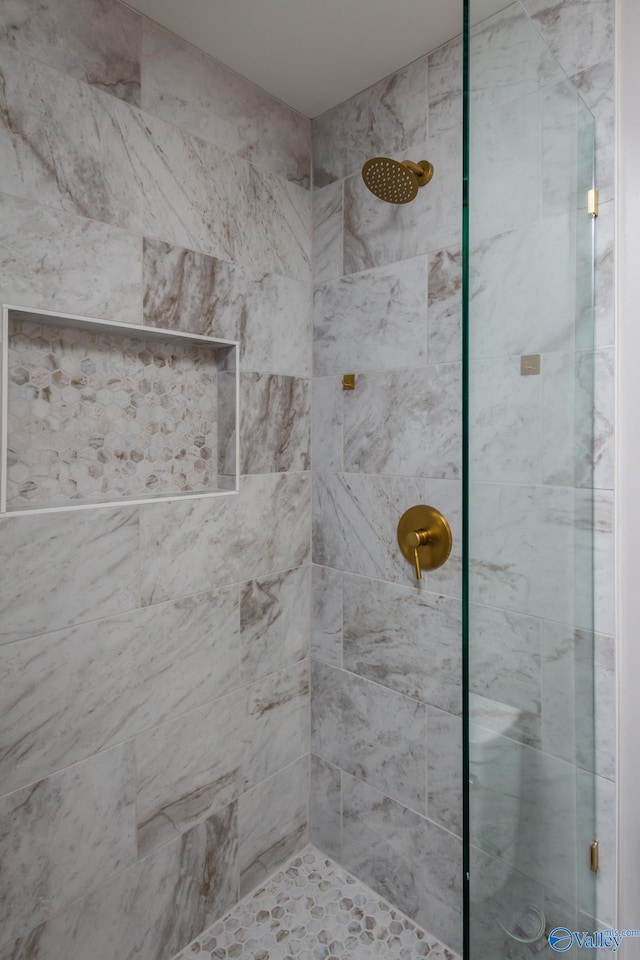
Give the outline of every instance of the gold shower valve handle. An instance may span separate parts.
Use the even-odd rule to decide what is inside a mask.
[[[422,580],[422,571],[419,550],[419,546],[425,546],[430,543],[431,539],[429,532],[424,530],[412,531],[407,535],[407,542],[409,546],[414,552],[414,560],[416,572],[416,576],[418,580]]]
[[[401,550],[406,559],[414,564],[417,581],[422,580],[422,570],[433,570],[445,563],[450,554],[453,540],[450,527],[445,517],[436,508],[425,505],[417,505],[406,511],[401,518],[398,525],[398,542]]]

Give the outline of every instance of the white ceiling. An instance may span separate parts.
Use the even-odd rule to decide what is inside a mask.
[[[442,44],[462,32],[462,0],[127,0],[129,5],[161,24],[307,116],[316,116]],[[482,19],[507,5],[507,0],[474,0],[474,19]]]

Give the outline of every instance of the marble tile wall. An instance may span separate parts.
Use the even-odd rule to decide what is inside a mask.
[[[0,957],[86,960],[88,949],[98,960],[167,960],[236,903],[245,892],[307,842],[309,785],[309,662],[311,591],[310,387],[312,326],[311,263],[310,121],[114,0],[49,0],[36,6],[11,0],[0,9],[0,169],[0,302],[240,340],[243,414],[240,493],[226,498],[9,518],[0,521],[1,568],[0,709]]]
[[[460,531],[461,423],[460,344],[461,74],[460,43],[449,44],[313,121],[314,167],[314,326],[312,439],[313,491],[311,827],[313,841],[455,950],[461,949],[461,678]],[[457,539],[449,565],[417,582],[412,568],[399,553],[395,531],[399,517],[410,505],[427,502],[439,507],[450,519]],[[367,193],[360,178],[361,164],[378,154],[433,161],[436,177],[406,208],[388,206]],[[355,372],[356,390],[342,393],[341,374]]]
[[[314,166],[314,395],[312,415],[313,517],[312,728],[312,837],[327,850],[456,949],[456,891],[443,876],[423,883],[397,838],[400,822],[419,850],[421,832],[461,836],[459,554],[418,588],[396,545],[394,526],[411,503],[432,502],[448,515],[459,539],[460,415],[458,391],[461,299],[459,209],[461,45],[456,40],[313,122]],[[604,923],[613,923],[614,825],[610,796],[615,777],[613,619],[613,196],[612,192],[613,64],[611,0],[590,2],[586,19],[579,0],[524,0],[523,5],[549,47],[545,49],[518,4],[507,9],[477,44],[476,108],[489,96],[500,115],[484,129],[488,194],[500,198],[483,220],[472,262],[472,293],[484,334],[475,347],[486,390],[474,398],[473,463],[500,465],[495,475],[482,475],[486,511],[476,513],[474,620],[478,628],[471,692],[520,708],[518,723],[511,731],[516,751],[531,750],[524,843],[533,866],[519,881],[553,903],[564,891],[545,888],[547,871],[570,883],[567,865],[577,854],[559,837],[532,850],[542,828],[533,798],[555,781],[567,788],[554,795],[558,816],[576,802],[574,762],[582,770],[577,796],[596,793],[597,830],[607,846],[607,863],[598,877],[598,906],[588,903],[586,876],[569,886],[583,912],[595,911]],[[562,256],[571,251],[566,186],[574,175],[577,110],[566,73],[596,115],[597,176],[602,206],[596,226],[596,351],[593,363],[583,344],[576,368],[573,337],[563,338],[561,320],[576,308],[573,268]],[[571,526],[585,499],[574,487],[586,484],[591,450],[586,435],[567,456],[550,455],[571,426],[564,413],[578,371],[577,404],[585,405],[592,368],[596,386],[595,481],[596,641],[580,630],[554,645],[545,632],[550,619],[573,624],[572,598],[560,579],[580,575],[585,560],[581,527],[574,542]],[[373,199],[362,186],[358,168],[374,154],[434,160],[437,176],[412,205],[396,209]],[[565,694],[588,683],[585,657],[595,652],[596,744],[589,744],[579,703]],[[520,379],[519,355],[545,352],[543,377]],[[504,271],[505,251],[528,251],[520,270]],[[391,719],[380,738],[375,727],[384,712],[403,719],[403,734]],[[356,372],[356,391],[343,394],[339,377]],[[507,26],[513,58],[496,57]],[[481,517],[504,516],[504,528],[495,531]],[[444,843],[441,849],[450,866],[460,851]],[[397,757],[409,757],[401,775],[394,765]],[[577,730],[577,742],[566,743],[566,729]],[[424,753],[412,753],[423,732]],[[508,134],[512,156],[500,148]],[[533,516],[536,529],[521,535]],[[419,887],[419,903],[408,894]]]

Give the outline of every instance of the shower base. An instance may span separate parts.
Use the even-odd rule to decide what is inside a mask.
[[[174,960],[286,960],[367,960],[374,957],[389,960],[413,960],[424,956],[434,960],[459,960],[458,956],[400,913],[366,886],[310,845],[176,956]]]

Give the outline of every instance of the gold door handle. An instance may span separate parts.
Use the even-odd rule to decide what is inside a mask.
[[[433,570],[443,565],[449,557],[452,547],[453,540],[450,526],[441,512],[435,508],[425,505],[419,505],[411,508],[403,514],[398,525],[398,543],[403,554],[408,561],[414,563],[417,581],[422,580],[422,570]]]

